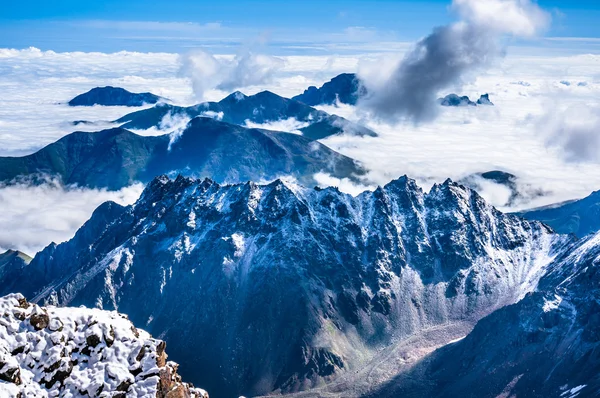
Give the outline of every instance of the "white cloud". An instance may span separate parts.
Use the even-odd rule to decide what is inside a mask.
[[[46,183],[36,186],[25,183],[11,186],[0,185],[0,233],[0,250],[17,249],[32,255],[46,246],[53,241],[57,243],[70,239],[81,225],[90,218],[93,211],[103,202],[111,200],[123,205],[133,203],[139,196],[143,188],[142,184],[134,185],[115,192],[103,190],[76,188],[67,189],[57,181],[49,179]]]
[[[196,50],[180,56],[180,74],[191,81],[194,93],[198,100],[205,100],[206,91],[214,88],[224,91],[231,91],[252,86],[263,85],[270,82],[277,71],[283,67],[284,62],[281,58],[259,54],[255,54],[247,49],[233,58],[216,57],[209,53],[200,50]]]
[[[600,160],[600,107],[596,106],[578,106],[571,106],[563,110],[550,106],[546,114],[540,117],[536,127],[538,131],[546,137],[546,143],[552,148],[556,149],[559,155],[569,162],[580,163],[591,162],[597,164]]]
[[[517,36],[526,37],[533,36],[537,34],[548,27],[551,19],[550,14],[543,10],[535,3],[529,0],[453,0],[452,7],[461,17],[465,21],[481,26],[485,29],[492,30],[501,33],[511,34]]]
[[[301,129],[308,126],[310,124],[307,122],[301,122],[294,118],[290,118],[266,123],[255,123],[249,120],[245,120],[245,126],[249,128],[254,128],[286,132],[302,135]]]

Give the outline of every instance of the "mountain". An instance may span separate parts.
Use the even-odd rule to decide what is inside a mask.
[[[368,93],[365,88],[355,74],[351,73],[344,73],[335,77],[328,82],[324,83],[322,87],[318,88],[314,86],[311,86],[301,94],[291,98],[292,99],[311,106],[324,105],[331,105],[337,102],[346,104],[355,105],[360,97],[364,96]]]
[[[477,105],[495,105],[490,101],[489,97],[489,94],[484,94],[480,96],[480,98],[476,101]]]
[[[9,250],[3,253],[0,253],[0,278],[3,278],[6,272],[10,272],[12,270],[25,267],[33,259],[26,254],[19,251],[13,250]]]
[[[492,106],[493,104],[489,99],[489,94],[481,95],[479,99],[475,102],[471,101],[468,96],[459,96],[455,94],[450,94],[442,98],[438,99],[438,101],[442,106],[457,107],[467,106],[488,105]]]
[[[466,338],[437,351],[406,373],[400,375],[394,380],[369,397],[427,396],[444,397],[596,397],[600,389],[600,273],[598,263],[600,252],[600,234],[595,234],[575,244],[549,265],[547,274],[541,279],[536,290],[517,303],[498,310],[480,321]]]
[[[479,192],[483,192],[489,189],[490,184],[501,186],[507,190],[506,202],[498,205],[505,206],[516,206],[523,203],[527,203],[533,199],[544,195],[545,191],[533,185],[520,180],[516,175],[500,170],[492,170],[490,171],[470,174],[460,179],[458,182],[466,186]]]
[[[442,98],[438,99],[439,103],[443,106],[455,107],[470,106],[476,106],[477,104],[470,100],[468,96],[459,96],[455,94],[450,94]]]
[[[556,231],[560,233],[571,233],[581,237],[600,230],[600,191],[596,191],[583,199],[565,202],[526,211],[519,213],[522,217],[532,220],[538,220],[543,222],[550,226]]]
[[[133,93],[118,87],[107,86],[105,87],[96,87],[85,93],[79,95],[75,97],[68,102],[68,106],[91,106],[95,105],[110,106],[122,106],[137,107],[149,104],[155,104],[161,101],[165,101],[165,99],[161,97],[148,92],[142,93]]]
[[[33,154],[21,157],[0,157],[0,181],[8,182],[21,178],[43,173],[59,176],[64,184],[116,190],[138,181],[147,182],[156,176],[165,173],[204,177],[209,177],[218,181],[271,180],[283,176],[290,175],[307,184],[314,184],[313,175],[321,171],[340,178],[353,178],[364,173],[363,169],[352,160],[318,143],[300,135],[256,129],[249,129],[208,118],[198,117],[189,122],[185,130],[177,134],[157,136],[141,136],[121,128],[115,128],[94,133],[76,132],[68,135]]]
[[[21,294],[12,294],[0,298],[0,365],[0,395],[7,398],[59,396],[64,397],[97,396],[124,397],[128,396],[166,398],[186,397],[208,398],[206,392],[182,382],[177,372],[178,364],[168,361],[164,341],[153,339],[146,331],[135,328],[125,315],[95,309],[42,307],[29,303]]]
[[[352,197],[333,188],[309,189],[277,180],[265,186],[251,183],[228,185],[182,177],[172,180],[162,176],[150,182],[136,204],[125,208],[110,202],[99,207],[71,241],[46,247],[29,265],[2,279],[0,292],[21,291],[34,302],[73,306],[84,305],[126,312],[134,324],[168,341],[172,357],[182,364],[182,377],[208,389],[214,397],[301,391],[356,374],[376,385],[391,375],[377,371],[375,364],[390,364],[424,354],[424,349],[404,350],[416,341],[443,344],[465,334],[482,317],[534,290],[548,263],[573,239],[553,234],[545,225],[498,212],[474,192],[449,180],[425,193],[405,176],[381,188]],[[365,385],[352,381],[342,386],[345,396]]]
[[[207,116],[214,117],[225,122],[245,126],[247,121],[258,124],[262,124],[284,120],[294,119],[303,125],[297,129],[307,138],[316,140],[343,133],[362,136],[378,136],[373,131],[335,115],[330,115],[297,101],[285,98],[268,91],[264,91],[251,96],[247,96],[240,92],[236,92],[218,102],[207,102],[188,107],[182,107],[166,104],[159,104],[155,107],[130,113],[115,121],[115,123],[121,123],[121,128],[132,129],[146,129],[163,126],[175,118],[192,118],[198,116]]]

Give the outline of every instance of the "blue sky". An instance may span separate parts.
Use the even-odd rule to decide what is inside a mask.
[[[449,0],[409,1],[378,0],[374,1],[340,0],[320,1],[315,0],[261,1],[221,0],[205,1],[176,0],[162,1],[134,0],[102,0],[92,1],[70,0],[34,0],[15,2],[1,0],[0,5],[0,47],[23,48],[31,46],[58,51],[114,51],[125,50],[148,51],[180,51],[192,47],[206,47],[218,52],[229,52],[240,45],[267,43],[281,52],[342,52],[346,49],[359,50],[371,43],[411,42],[427,34],[433,26],[441,25],[451,21],[453,16],[448,10]],[[600,37],[600,0],[539,0],[539,5],[553,13],[553,24],[546,36],[596,38]],[[600,45],[591,40],[592,47]]]

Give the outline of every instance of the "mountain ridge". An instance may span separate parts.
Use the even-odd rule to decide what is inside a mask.
[[[541,224],[497,212],[476,193],[449,180],[426,193],[405,176],[371,192],[352,197],[333,188],[309,189],[277,180],[265,186],[252,183],[221,186],[211,180],[154,178],[136,204],[125,208],[109,204],[101,207],[71,241],[43,249],[24,271],[29,276],[25,282],[15,273],[9,279],[17,284],[4,284],[2,289],[19,290],[36,301],[65,305],[84,304],[123,311],[137,324],[166,339],[184,377],[206,387],[213,396],[254,395],[275,391],[290,392],[305,390],[354,371],[394,341],[401,341],[424,328],[455,323],[461,331],[497,308],[514,302],[535,287],[549,259],[560,251],[570,238],[556,235]],[[188,350],[196,346],[202,357]]]

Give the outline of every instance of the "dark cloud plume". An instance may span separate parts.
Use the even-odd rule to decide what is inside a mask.
[[[463,79],[471,73],[489,65],[500,54],[498,40],[505,35],[518,36],[532,36],[547,24],[548,20],[547,14],[529,0],[453,0],[452,9],[462,18],[459,22],[434,29],[432,33],[418,42],[399,63],[389,78],[372,87],[366,82],[370,95],[363,99],[359,105],[371,112],[374,116],[387,121],[411,120],[417,123],[433,119],[438,111],[436,100],[441,91],[461,84]]]

